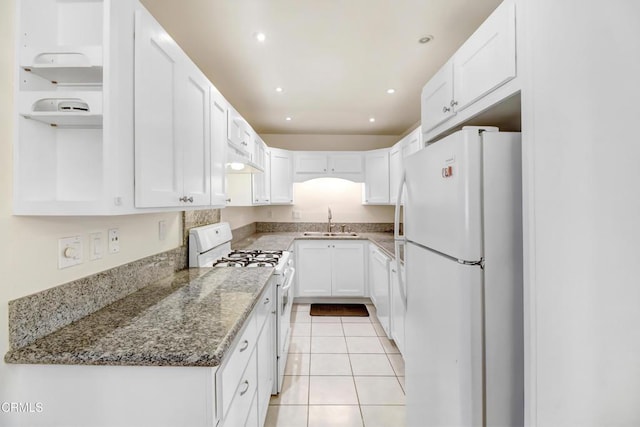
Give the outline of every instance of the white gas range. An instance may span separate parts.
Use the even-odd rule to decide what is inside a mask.
[[[276,298],[277,302],[274,317],[276,335],[275,344],[276,349],[275,368],[276,374],[274,384],[273,395],[281,392],[290,339],[292,298],[293,294],[291,287],[295,273],[292,256],[288,251],[248,249],[238,250],[231,250],[232,233],[228,223],[219,223],[211,225],[193,228],[189,232],[189,267],[235,268],[270,267],[275,269],[273,279],[276,283]]]

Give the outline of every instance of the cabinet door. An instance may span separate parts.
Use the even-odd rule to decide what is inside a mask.
[[[252,182],[253,204],[258,205],[268,204],[267,187],[267,177],[269,172],[266,169],[266,146],[258,136],[254,142],[254,162],[263,168],[265,172],[252,174]]]
[[[227,143],[227,105],[226,101],[218,91],[212,88],[211,93],[211,151],[210,155],[211,181],[211,205],[221,207],[226,205],[225,176],[226,151]]]
[[[285,150],[271,148],[270,182],[271,190],[270,198],[271,204],[289,204],[293,203],[293,168],[292,153]]]
[[[332,296],[365,296],[365,244],[362,242],[351,242],[331,241],[332,257]]]
[[[297,283],[298,287],[296,295],[304,297],[315,296],[332,296],[331,242],[327,241],[299,241],[297,251],[297,261],[296,263],[298,279]]]
[[[263,172],[264,185],[263,200],[265,204],[270,204],[271,200],[271,150],[266,149],[264,153],[264,174]]]
[[[179,104],[176,98],[183,89],[184,81],[180,79],[180,64],[183,58],[180,48],[146,10],[137,10],[135,18],[135,163],[135,207],[178,206],[182,204],[179,199],[183,196],[182,148],[176,121],[179,113],[176,109]]]
[[[369,255],[369,264],[370,278],[369,276],[371,298],[375,306],[378,319],[386,334],[389,335],[389,314],[390,310],[389,289],[389,259],[376,248],[371,245]]]
[[[365,156],[365,198],[364,203],[371,204],[389,204],[389,188],[390,184],[389,167],[389,150],[378,150],[371,152],[367,152]]]
[[[418,151],[423,148],[422,141],[422,134],[421,127],[418,127],[403,140],[402,151],[402,157],[405,158],[412,154],[416,153]]]
[[[257,343],[258,382],[257,401],[257,412],[260,423],[257,425],[263,425],[267,411],[274,380],[274,372],[276,364],[275,357],[275,345],[276,339],[274,333],[275,319],[275,315],[269,311],[269,317],[265,324]]]
[[[295,152],[295,174],[326,174],[328,166],[326,154],[316,153]]]
[[[397,144],[389,151],[389,193],[390,195],[389,200],[391,204],[395,204],[397,200],[397,195],[399,187],[401,177],[403,169],[402,162],[403,157],[402,154],[402,148],[401,144]]]
[[[459,111],[516,76],[515,8],[514,2],[505,1],[498,7],[454,55],[454,98],[457,104],[455,108]]]
[[[181,81],[180,86],[181,90],[177,95],[177,102],[176,121],[179,139],[181,143],[183,155],[183,194],[187,199],[187,206],[207,206],[211,204],[210,181],[210,89],[211,84],[204,75],[185,55],[183,66],[184,72],[180,74]]]
[[[423,88],[421,98],[421,124],[423,132],[427,132],[452,117],[455,113],[452,105],[453,101],[453,62],[450,60],[435,74]]]
[[[350,153],[348,154],[333,154],[329,155],[328,163],[329,171],[332,174],[350,175],[351,174],[357,175],[363,173],[363,159],[361,154],[357,153]]]
[[[251,158],[251,154],[247,151],[248,143],[244,140],[248,138],[246,132],[247,131],[246,124],[241,115],[231,106],[229,106],[227,112],[227,140],[240,154],[249,159]]]

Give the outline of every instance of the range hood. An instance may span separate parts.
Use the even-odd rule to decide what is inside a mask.
[[[227,152],[227,160],[225,164],[225,172],[228,174],[241,174],[264,173],[264,168],[255,163],[245,156],[241,155],[232,147],[228,147]]]

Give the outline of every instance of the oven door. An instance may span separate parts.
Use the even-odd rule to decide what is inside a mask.
[[[290,267],[285,270],[282,283],[278,285],[277,289],[278,295],[277,299],[278,303],[278,310],[277,317],[278,321],[277,328],[277,366],[276,371],[278,374],[274,386],[274,393],[280,393],[282,386],[290,341],[291,315],[293,296],[293,292],[292,285],[294,281],[295,273],[295,268]]]

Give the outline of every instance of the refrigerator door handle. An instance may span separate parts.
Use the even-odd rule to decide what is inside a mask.
[[[400,257],[401,251],[401,246],[404,251],[404,248],[406,241],[404,234],[400,235],[400,215],[403,191],[406,183],[406,173],[403,169],[399,185],[395,207],[394,224],[394,246],[397,263],[396,273],[400,298],[406,312],[407,304],[407,297],[402,278],[402,261]]]
[[[404,242],[404,234],[400,235],[400,214],[402,202],[402,195],[403,191],[406,181],[406,173],[403,169],[401,178],[399,181],[399,187],[398,191],[395,205],[394,222],[394,238],[396,242],[400,240]]]

